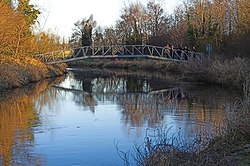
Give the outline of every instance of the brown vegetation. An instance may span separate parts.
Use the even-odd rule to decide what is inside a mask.
[[[208,44],[212,44],[212,51],[215,55],[219,55],[223,54],[229,56],[236,56],[234,55],[247,56],[250,52],[249,48],[250,30],[250,1],[248,0],[196,0],[183,1],[183,4],[179,5],[171,15],[165,12],[163,7],[165,2],[160,0],[159,1],[151,0],[145,5],[139,2],[126,4],[121,11],[121,15],[115,26],[105,28],[97,27],[93,35],[93,42],[95,46],[128,44],[146,44],[162,46],[170,44],[177,48],[182,48],[187,47],[190,49],[195,46],[197,51],[205,53]],[[72,40],[72,44],[77,43],[77,41]]]
[[[8,88],[21,86],[30,82],[34,82],[46,78],[64,74],[66,70],[66,65],[47,65],[37,60],[29,58],[36,54],[55,50],[64,48],[66,46],[64,44],[60,44],[60,39],[55,35],[48,33],[33,34],[33,26],[36,21],[40,11],[36,9],[34,5],[30,5],[28,0],[19,1],[15,9],[10,5],[12,1],[6,0],[0,0],[0,72],[0,90],[8,89]]]
[[[31,58],[25,57],[27,58],[17,58],[19,59],[9,57],[9,58],[5,57],[0,59],[0,90],[8,89],[11,88],[15,87],[19,87],[28,83],[32,82],[36,82],[42,79],[46,78],[53,77],[65,74],[66,70],[66,66],[65,64],[55,65],[47,65],[37,60]]]
[[[185,75],[185,79],[190,80],[205,82],[210,83],[215,83],[225,85],[231,87],[236,87],[242,90],[247,82],[249,81],[250,77],[250,72],[249,65],[250,63],[248,59],[244,58],[234,57],[236,58],[228,59],[215,59],[211,61],[209,60],[204,61],[200,63],[190,61],[181,66],[181,70],[184,75]]]
[[[157,139],[151,138],[147,138],[144,145],[140,147],[136,147],[135,156],[136,161],[137,165],[148,166],[169,166],[173,165],[180,166],[184,165],[188,166],[209,165],[250,165],[250,152],[249,143],[250,137],[249,129],[250,129],[248,124],[246,124],[247,128],[242,128],[242,126],[233,130],[227,129],[225,135],[217,136],[216,138],[204,137],[201,139],[200,135],[195,138],[192,142],[186,142],[179,137],[175,137],[171,136],[166,133],[159,133],[159,135],[156,135]]]
[[[37,18],[40,13],[33,5],[30,5],[28,0],[22,2],[17,9],[13,9],[6,1],[0,0],[0,55],[16,57],[25,56],[30,56],[41,53],[45,53],[53,51],[57,51],[62,49],[65,47],[65,43],[61,44],[60,37],[54,34],[49,32],[45,32],[35,33],[33,31],[33,25],[36,21]]]
[[[86,68],[91,67],[96,68],[94,67],[103,68],[117,68],[122,69],[137,70],[156,71],[164,71],[162,72],[168,71],[172,71],[175,73],[173,74],[178,74],[180,71],[179,64],[176,62],[163,61],[159,60],[145,59],[138,59],[134,58],[136,59],[99,59],[101,60],[95,59],[88,59],[80,61],[74,62],[70,62],[67,64],[71,67],[76,67],[74,66]]]

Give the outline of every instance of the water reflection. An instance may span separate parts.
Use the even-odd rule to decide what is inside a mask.
[[[53,82],[43,82],[21,89],[17,89],[8,93],[3,93],[0,103],[0,165],[112,165],[122,165],[123,162],[119,159],[114,146],[114,140],[121,141],[123,148],[132,150],[135,140],[142,142],[145,135],[146,129],[153,129],[158,126],[163,125],[167,125],[172,126],[171,130],[172,134],[181,131],[186,139],[192,138],[201,130],[215,134],[225,124],[227,111],[234,96],[230,92],[220,87],[203,85],[178,83],[175,83],[175,79],[165,73],[158,73],[114,71],[96,70],[70,70],[66,78],[60,79]]]
[[[64,83],[58,88],[68,93],[73,93],[74,101],[78,104],[82,105],[88,110],[95,112],[95,106],[96,108],[101,101],[101,103],[109,101],[117,104],[121,110],[123,123],[128,128],[126,129],[135,128],[139,131],[141,127],[148,127],[153,128],[164,123],[166,124],[175,126],[173,130],[180,130],[188,137],[194,136],[198,132],[202,130],[214,134],[222,128],[225,120],[225,109],[230,106],[230,101],[232,101],[234,97],[230,92],[220,87],[204,85],[198,85],[169,83],[172,79],[165,76],[159,77],[141,75],[136,72],[129,73],[127,72],[119,72],[92,70],[72,70]]]
[[[34,142],[34,128],[40,124],[39,115],[39,110],[35,110],[36,107],[35,104],[38,99],[40,100],[40,108],[52,98],[45,98],[41,99],[40,95],[45,92],[47,88],[51,85],[51,81],[47,80],[39,83],[27,86],[23,88],[13,90],[5,93],[1,92],[0,101],[0,165],[8,166],[9,165],[42,165],[43,157],[40,155],[36,155],[31,152],[35,145]],[[59,82],[63,79],[59,79],[55,81]]]

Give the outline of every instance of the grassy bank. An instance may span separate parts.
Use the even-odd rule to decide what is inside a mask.
[[[117,69],[122,69],[137,70],[156,71],[167,71],[171,72],[178,73],[180,72],[180,68],[178,63],[176,62],[172,62],[160,60],[133,58],[135,59],[86,59],[81,61],[73,62],[68,63],[69,67],[73,67],[90,68],[98,68]]]
[[[66,70],[66,65],[64,64],[52,65],[47,65],[37,60],[30,58],[26,57],[22,58],[14,58],[3,56],[5,57],[0,58],[0,90],[4,90],[12,88],[19,87],[32,82],[36,82],[43,79],[57,76],[65,74]]]

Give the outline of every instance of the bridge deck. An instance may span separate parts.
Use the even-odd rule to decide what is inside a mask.
[[[89,58],[97,59],[108,58],[146,58],[162,60],[173,61],[179,61],[184,62],[193,59],[197,60],[201,60],[204,59],[204,54],[190,51],[186,51],[178,49],[170,50],[164,47],[153,46],[149,45],[123,45],[121,46],[98,47],[96,47],[88,46],[74,49],[67,51],[67,55],[64,51],[60,51],[44,54],[35,55],[34,58],[37,58],[43,61],[48,64],[64,63],[81,60]]]

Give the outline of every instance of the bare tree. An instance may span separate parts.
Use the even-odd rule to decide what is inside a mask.
[[[125,7],[122,12],[121,19],[118,23],[116,27],[121,28],[120,31],[123,31],[125,36],[125,40],[126,44],[141,44],[142,42],[143,29],[144,24],[143,23],[145,19],[145,12],[144,8],[141,3],[137,2],[139,3],[132,3],[128,5],[130,6]]]

